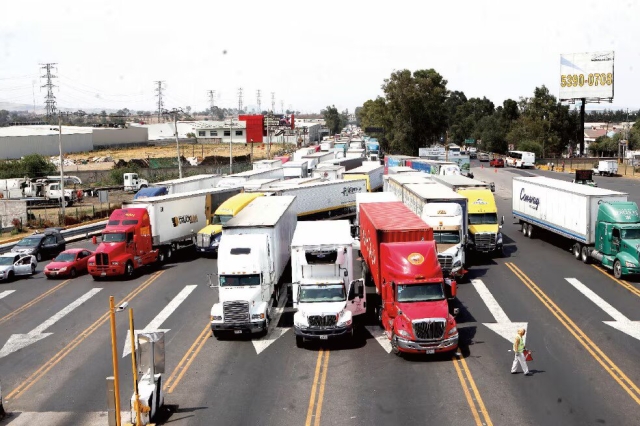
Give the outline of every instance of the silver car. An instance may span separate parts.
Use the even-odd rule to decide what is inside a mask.
[[[36,273],[37,261],[35,256],[22,254],[10,253],[7,253],[0,255],[0,280],[5,281],[11,281],[15,276],[32,275]]]

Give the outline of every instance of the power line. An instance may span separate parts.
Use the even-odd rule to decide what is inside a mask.
[[[158,86],[154,89],[157,93],[158,101],[157,100],[158,114],[158,123],[160,123],[160,119],[162,115],[163,109],[163,99],[162,101],[163,92],[162,94],[164,81],[154,81],[154,83]]]
[[[258,114],[261,114],[261,91],[259,90],[257,90],[257,98]]]
[[[243,89],[241,86],[238,90],[238,113],[241,113],[243,106]]]
[[[47,87],[47,93],[45,97],[46,113],[47,121],[49,121],[56,112],[56,99],[53,93],[53,88],[56,87],[51,80],[58,77],[52,74],[52,69],[55,68],[57,73],[57,63],[46,63],[41,65],[41,69],[46,71],[45,75],[41,76],[41,78],[46,78],[46,83],[40,87],[43,88]]]

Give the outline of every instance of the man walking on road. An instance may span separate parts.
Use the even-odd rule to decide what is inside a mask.
[[[532,375],[529,370],[523,352],[525,348],[525,341],[524,336],[526,333],[525,329],[519,329],[515,338],[513,346],[513,350],[515,355],[511,370],[511,374],[516,374],[517,370],[518,362],[521,366],[525,375],[530,376]]]

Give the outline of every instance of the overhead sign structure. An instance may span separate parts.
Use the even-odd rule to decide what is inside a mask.
[[[384,133],[384,128],[380,127],[365,127],[365,133]]]
[[[571,54],[562,54],[560,62],[560,85],[559,98],[561,101],[579,99],[583,98],[593,100],[595,99],[612,101],[614,94],[614,51],[605,51],[603,52],[577,53]]]

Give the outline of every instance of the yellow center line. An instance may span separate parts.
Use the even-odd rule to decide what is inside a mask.
[[[164,388],[168,393],[172,393],[179,383],[189,368],[191,364],[207,341],[208,336],[210,332],[210,324],[207,324],[206,326],[183,357],[170,376],[164,384]]]
[[[474,419],[477,426],[493,426],[493,424],[477,387],[465,359],[461,356],[457,356],[452,359],[466,398]]]
[[[316,392],[318,385],[318,380],[320,376],[320,372],[323,358],[324,350],[320,348],[318,354],[315,372],[310,396],[309,403],[306,420],[305,422],[305,426],[310,426],[313,418],[313,409],[315,405],[316,396]]]
[[[314,426],[319,426],[321,417],[322,407],[328,368],[328,364],[330,353],[330,351],[325,351],[324,362],[323,366],[322,377],[319,388],[318,393],[318,400],[316,405],[316,409]]]
[[[8,400],[12,398],[16,398],[22,395],[43,377],[48,372],[56,365],[60,362],[74,349],[83,341],[108,320],[110,312],[106,312],[90,326],[82,332],[55,355],[51,358],[37,370],[33,373],[15,389],[8,394],[5,399]],[[165,271],[159,271],[154,274],[134,290],[122,299],[118,305],[130,301],[159,277]]]
[[[534,293],[534,294],[543,304],[578,341],[587,351],[612,377],[629,395],[636,403],[640,405],[640,390],[634,382],[630,380],[622,370],[611,360],[602,351],[543,291],[525,274],[513,263],[508,262],[504,264]]]
[[[17,309],[11,312],[5,316],[0,319],[0,324],[5,322],[31,307],[39,302],[49,295],[61,288],[65,285],[71,281],[69,280],[65,280],[49,290]]]
[[[637,288],[630,283],[626,281],[617,279],[611,275],[607,271],[596,265],[592,265],[595,269],[599,271],[603,274],[634,294],[639,297],[640,297],[640,289]]]

